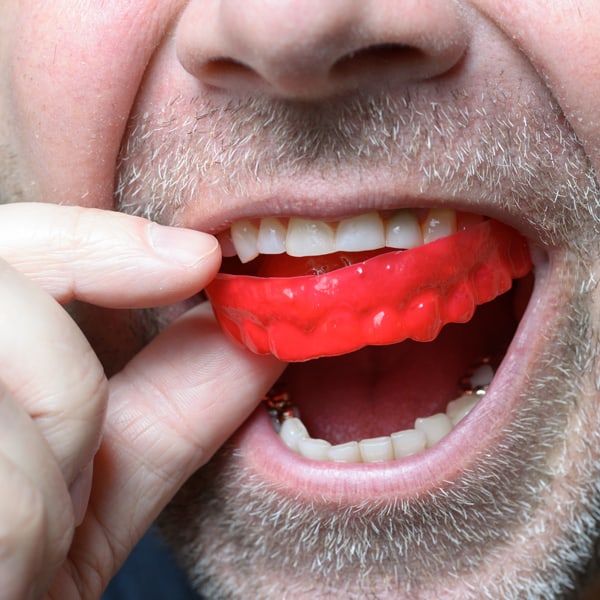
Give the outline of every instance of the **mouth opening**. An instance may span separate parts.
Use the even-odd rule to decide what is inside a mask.
[[[278,353],[279,348],[291,348],[291,362],[264,404],[285,444],[295,452],[311,460],[346,462],[380,462],[403,458],[437,444],[481,401],[511,342],[534,285],[527,243],[517,232],[500,223],[469,214],[450,214],[450,228],[445,210],[443,233],[428,239],[426,233],[406,251],[373,246],[372,235],[359,227],[357,237],[368,241],[353,252],[334,247],[334,251],[290,257],[287,253],[259,254],[242,263],[237,257],[227,258],[216,286],[207,290],[218,318],[226,331],[253,351]],[[384,341],[372,343],[359,324],[332,345],[339,327],[321,329],[310,325],[290,345],[286,345],[286,328],[278,329],[281,308],[272,304],[273,282],[284,289],[283,296],[299,297],[296,309],[285,309],[307,314],[306,320],[329,321],[336,318],[329,305],[322,314],[320,295],[302,296],[301,290],[325,289],[325,299],[352,319],[365,308],[356,297],[365,296],[370,313],[381,308],[382,299],[394,295],[397,306],[419,286],[418,298],[435,297],[436,311],[429,311],[417,328],[406,327],[407,308],[397,309]],[[373,270],[373,277],[365,282],[350,279],[349,287],[327,289],[326,277],[342,279],[350,268],[356,274],[356,269]],[[421,230],[430,226],[432,211],[412,211]],[[390,271],[389,264],[401,264],[411,253],[414,259],[392,274],[393,283],[381,276]],[[468,299],[452,315],[444,307],[459,304],[457,296]],[[258,296],[247,287],[257,283],[268,287]],[[406,280],[410,291],[395,288],[397,280]],[[264,315],[276,324],[276,333],[261,320]],[[395,215],[378,217],[385,228]],[[253,225],[258,232],[262,224]]]

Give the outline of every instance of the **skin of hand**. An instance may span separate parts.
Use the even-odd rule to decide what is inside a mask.
[[[4,324],[0,332],[0,483],[9,493],[0,494],[0,586],[3,598],[62,598],[96,597],[163,506],[193,471],[204,463],[247,416],[281,368],[275,359],[255,356],[231,346],[204,308],[189,310],[139,353],[122,371],[108,380],[100,363],[84,336],[60,304],[76,299],[110,308],[142,307],[175,302],[200,291],[217,271],[221,257],[215,238],[198,232],[160,226],[140,218],[91,209],[30,204],[0,206],[0,278],[3,291],[0,301]]]

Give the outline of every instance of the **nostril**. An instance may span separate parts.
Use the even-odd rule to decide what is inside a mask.
[[[421,51],[408,45],[393,43],[386,43],[384,44],[377,44],[354,50],[343,56],[335,63],[336,66],[352,60],[366,60],[383,63],[390,62],[404,57],[408,51],[409,54],[420,53]]]
[[[423,80],[438,76],[449,71],[454,67],[461,63],[460,57],[464,50],[458,46],[451,51],[445,50],[439,53],[429,52],[418,45],[388,43],[369,46],[348,53],[335,62],[330,71],[331,77],[339,82],[344,80],[351,81],[376,81],[382,77],[389,83],[400,81]]]
[[[331,70],[333,74],[343,75],[352,70],[383,69],[391,67],[400,66],[410,63],[422,61],[425,57],[425,53],[418,48],[408,45],[393,43],[384,43],[365,47],[351,52],[345,55],[335,62]]]
[[[240,61],[224,57],[219,57],[207,60],[203,68],[205,74],[210,75],[216,75],[222,73],[234,75],[239,74],[245,74],[252,71],[251,67]]]
[[[437,60],[417,46],[394,43],[383,43],[364,47],[347,53],[333,63],[330,67],[322,62],[320,66],[312,65],[308,68],[299,61],[283,64],[273,61],[263,72],[251,65],[230,56],[215,56],[206,60],[196,72],[202,76],[205,83],[216,88],[224,89],[276,91],[282,95],[293,95],[299,97],[321,96],[346,91],[362,84],[380,84],[384,81],[391,85],[395,80],[425,79],[437,75]]]
[[[218,57],[207,60],[202,67],[202,75],[206,83],[220,87],[227,84],[228,81],[245,81],[248,85],[255,79],[260,79],[257,73],[248,65],[240,61],[227,57]]]

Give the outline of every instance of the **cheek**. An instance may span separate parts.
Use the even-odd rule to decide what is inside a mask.
[[[562,108],[566,118],[582,142],[597,171],[600,166],[600,104],[597,100],[600,94],[600,15],[597,0],[578,0],[576,9],[571,0],[558,0],[551,2],[544,0],[508,0],[501,2],[494,0],[475,0],[474,4],[503,30],[509,39],[514,41],[533,65]]]
[[[32,183],[31,195],[34,200],[111,207],[115,164],[120,143],[138,87],[151,54],[160,41],[172,17],[173,3],[112,1],[100,3],[77,2],[75,7],[65,0],[41,3],[28,0],[20,3],[9,56],[9,114],[14,115],[14,134],[21,164]]]

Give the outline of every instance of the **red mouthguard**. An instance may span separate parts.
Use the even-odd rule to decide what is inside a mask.
[[[432,341],[447,322],[463,323],[470,320],[477,305],[488,302],[511,288],[513,279],[526,275],[532,267],[526,240],[512,228],[491,219],[468,229],[413,249],[386,252],[364,261],[323,274],[291,277],[260,277],[219,273],[206,290],[221,328],[256,354],[272,354],[283,361],[299,361],[347,353],[368,345],[388,345],[410,338],[417,341]]]

